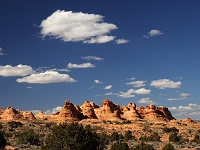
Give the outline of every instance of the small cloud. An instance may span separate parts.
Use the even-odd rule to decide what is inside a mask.
[[[93,64],[89,63],[75,64],[69,63],[67,67],[70,68],[93,68],[96,66]]]
[[[103,94],[108,96],[109,95],[116,95],[114,93],[110,92],[108,93]]]
[[[168,79],[158,79],[160,80],[155,80],[151,82],[150,86],[155,86],[153,87],[161,89],[170,88],[180,88],[181,82],[180,81],[176,82],[173,81]]]
[[[70,83],[77,82],[76,80],[72,78],[67,74],[61,74],[55,71],[50,71],[52,70],[41,73],[32,74],[29,76],[24,77],[20,79],[19,77],[16,81],[19,83],[25,82],[26,83],[37,83],[41,84],[56,83],[63,82]]]
[[[138,94],[150,94],[151,92],[151,90],[148,90],[144,88],[140,88],[142,89],[134,90],[133,93]]]
[[[35,73],[35,71],[31,68],[33,67],[29,66],[20,64],[16,66],[7,65],[5,66],[0,66],[0,76],[8,77],[11,76],[24,76]]]
[[[149,38],[155,36],[156,36],[160,35],[165,34],[159,30],[154,29],[150,31],[149,30],[148,34],[143,36],[145,38]]]
[[[128,40],[122,39],[117,39],[116,42],[118,44],[124,44],[130,42]]]
[[[51,115],[61,111],[62,109],[62,107],[60,106],[56,106],[58,107],[53,108],[50,110],[45,111],[44,113],[47,114]]]
[[[109,23],[104,22],[104,17],[100,15],[96,14],[91,14],[80,12],[75,12],[62,10],[58,10],[41,22],[40,26],[41,28],[41,35],[44,37],[48,36],[56,39],[60,39],[66,42],[78,42],[80,41],[84,43],[105,43],[111,41],[113,41],[115,37],[114,36],[110,36],[106,35],[108,34],[113,30],[114,30],[118,29],[116,25]]]
[[[176,98],[170,98],[166,100],[172,101],[179,100],[185,100],[186,99],[191,95],[187,93],[182,93],[181,92],[180,97]]]
[[[130,89],[126,92],[119,92],[118,98],[119,97],[126,98],[131,98],[135,97],[134,92],[134,90],[132,89]]]
[[[135,77],[132,77],[127,80],[135,80]]]
[[[70,70],[66,69],[59,69],[55,68],[53,69],[49,69],[53,71],[66,72],[70,72]]]
[[[87,60],[94,60],[99,61],[104,59],[96,56],[87,56],[83,57],[83,56],[80,58]]]
[[[33,87],[25,87],[28,89],[33,89]]]
[[[95,83],[98,84],[102,84],[102,82],[98,80],[94,80]]]
[[[125,83],[128,85],[133,85],[133,87],[142,87],[146,86],[145,82],[147,81],[133,81],[131,82]]]
[[[104,88],[104,89],[108,90],[112,88],[112,85],[109,85]]]
[[[3,50],[0,46],[0,56],[5,55],[3,52]]]
[[[155,104],[155,102],[149,98],[142,98],[142,99],[138,101],[138,103],[147,104]]]

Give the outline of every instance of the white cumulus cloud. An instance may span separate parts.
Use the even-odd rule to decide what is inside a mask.
[[[132,91],[136,94],[150,94],[151,92],[152,91],[144,88],[142,88],[140,89]]]
[[[112,88],[112,85],[107,85],[109,86],[104,87],[104,89],[108,90]]]
[[[1,66],[0,67],[0,76],[8,77],[9,76],[24,76],[35,73],[35,72],[32,68],[31,66],[19,64],[20,65],[14,66],[9,65]]]
[[[84,43],[105,43],[111,41],[113,41],[115,37],[113,36],[107,36],[111,31],[117,29],[117,26],[113,24],[104,22],[104,17],[100,15],[96,14],[91,14],[80,12],[75,12],[62,10],[58,10],[41,22],[41,33],[44,37],[48,36],[56,38],[56,39],[60,39],[66,42],[76,42],[81,41]]]
[[[0,46],[0,55],[4,55],[3,50]]]
[[[180,81],[176,82],[173,81],[168,79],[158,79],[160,80],[155,80],[151,82],[150,86],[155,86],[153,87],[161,89],[170,88],[180,88],[181,82]]]
[[[150,31],[149,30],[148,34],[143,36],[145,38],[147,38],[160,35],[165,34],[163,32],[159,30],[154,29]]]
[[[155,102],[149,98],[143,98],[139,100],[138,103],[147,104],[155,104]]]
[[[93,64],[89,63],[75,64],[69,63],[67,67],[70,68],[93,68],[96,66]]]
[[[134,90],[132,89],[130,89],[126,92],[119,92],[118,98],[119,97],[126,98],[131,98],[135,97],[134,92]]]
[[[94,60],[99,61],[104,59],[96,56],[83,56],[80,58],[87,60]]]
[[[179,100],[185,100],[186,99],[191,95],[187,93],[182,93],[178,96],[180,97],[174,98],[170,98],[166,100],[172,101]]]
[[[124,44],[130,42],[128,40],[122,39],[117,39],[116,42],[118,44]]]
[[[94,80],[95,83],[98,84],[102,84],[102,82],[98,80]]]
[[[125,84],[129,85],[133,85],[133,87],[141,87],[146,86],[145,82],[147,81],[132,81]]]
[[[38,83],[42,84],[53,83],[64,82],[69,83],[76,82],[76,80],[72,78],[67,74],[61,74],[55,71],[50,71],[52,70],[41,73],[32,74],[28,76],[22,78],[18,78],[16,81],[19,83],[25,82],[28,83]]]

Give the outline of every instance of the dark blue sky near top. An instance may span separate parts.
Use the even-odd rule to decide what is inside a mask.
[[[169,108],[176,118],[190,117],[195,119],[199,119],[200,109],[200,78],[200,5],[200,1],[196,0],[191,1],[187,0],[170,0],[166,1],[154,0],[126,0],[94,1],[88,0],[46,1],[32,0],[28,1],[22,0],[15,1],[7,0],[8,1],[0,0],[0,107],[4,108],[8,106],[24,110],[43,110],[44,112],[63,105],[64,100],[69,99],[72,103],[81,105],[86,100],[93,101],[97,104],[101,105],[102,100],[107,98],[121,105],[126,105],[130,102],[145,106],[153,103],[158,106],[163,105]],[[87,14],[99,15],[104,17],[100,23],[114,24],[117,28],[102,35],[114,36],[115,39],[102,43],[83,43],[87,40],[78,41],[64,41],[60,38],[58,39],[54,36],[42,35],[42,28],[41,23],[57,11],[57,18],[61,14],[58,10],[65,12],[71,11],[78,14],[82,13]],[[51,82],[43,84],[39,83],[17,82],[20,79],[54,70],[53,69],[57,71],[58,75],[68,75],[76,81],[71,83],[61,82],[59,76],[54,83]],[[26,75],[14,75],[10,71],[7,76],[2,74],[7,64],[14,69],[20,64],[32,67],[34,72]],[[94,67],[76,68],[69,68],[69,63],[80,65],[86,63],[94,64]],[[87,60],[82,58],[86,56],[95,56],[103,59],[101,60]],[[134,86],[133,81],[136,85],[136,81],[142,81],[146,85],[140,86]],[[123,38],[126,42],[120,44],[115,41]],[[58,69],[68,69],[67,73]],[[81,35],[81,32],[76,32],[77,36]],[[94,83],[95,79],[101,83]],[[39,79],[44,80],[44,75]],[[111,85],[109,89],[104,88]],[[92,39],[89,36],[86,40]],[[65,22],[64,18],[61,22]]]

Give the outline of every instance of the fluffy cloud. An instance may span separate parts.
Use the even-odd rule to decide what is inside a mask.
[[[185,106],[170,107],[169,110],[172,111],[174,116],[180,118],[184,118],[189,117],[193,119],[198,119],[199,121],[200,117],[199,119],[200,111],[200,105],[199,105],[195,103],[191,103]]]
[[[104,89],[108,90],[112,88],[112,85],[109,85],[104,88]]]
[[[70,42],[68,41],[75,42],[81,41],[84,43],[105,43],[111,41],[113,41],[115,37],[113,36],[107,36],[107,34],[111,32],[113,30],[117,29],[117,26],[113,24],[104,22],[103,18],[105,18],[103,16],[96,14],[90,14],[79,12],[66,11],[62,10],[57,10],[50,16],[46,19],[42,21],[40,26],[42,30],[41,29],[41,33],[44,37],[48,36],[53,37],[57,39],[60,39],[66,42]]]
[[[35,71],[31,68],[33,67],[29,66],[20,64],[16,66],[7,65],[5,66],[0,66],[0,76],[8,77],[9,76],[24,76],[35,73]]]
[[[84,56],[80,57],[83,59],[90,60],[94,60],[99,61],[104,59],[96,56],[88,56],[82,57]]]
[[[142,99],[138,101],[138,103],[147,104],[155,104],[155,102],[149,98],[142,98]]]
[[[160,35],[165,34],[159,30],[154,29],[150,31],[149,30],[148,34],[143,36],[145,38],[147,38]]]
[[[117,39],[116,42],[118,44],[124,44],[130,42],[128,40],[122,39]]]
[[[111,36],[103,35],[102,36],[98,36],[90,39],[89,40],[85,40],[83,43],[93,44],[96,43],[100,43],[98,44],[102,43],[106,43],[114,40],[115,38],[115,36]]]
[[[125,84],[129,85],[133,85],[133,87],[142,87],[147,85],[143,84],[147,81],[132,81],[128,83]]]
[[[90,63],[76,64],[69,63],[67,67],[70,68],[94,68],[95,66],[95,65]]]
[[[180,88],[181,82],[180,81],[176,82],[173,81],[168,79],[158,79],[160,80],[155,80],[151,82],[150,86],[155,86],[153,87],[161,89],[170,88]]]
[[[135,97],[134,92],[134,90],[132,89],[130,89],[126,92],[120,92],[118,96],[124,98],[131,98]]]
[[[102,84],[102,82],[98,80],[94,80],[95,83],[98,84]]]
[[[191,95],[187,93],[181,93],[179,97],[177,98],[172,98],[166,99],[170,101],[179,100],[185,100],[186,99]]]
[[[133,93],[138,94],[150,94],[151,92],[151,90],[148,90],[144,88],[140,88],[142,89],[134,90],[133,89]]]
[[[0,46],[0,55],[4,55],[3,50]]]
[[[137,90],[131,89],[130,89],[126,92],[119,92],[118,96],[124,98],[131,98],[136,96],[133,94],[137,94],[141,95],[146,94],[150,94],[151,90],[148,90],[144,88],[142,88]]]
[[[69,83],[76,82],[76,80],[72,78],[67,74],[61,74],[55,71],[45,71],[47,72],[32,74],[29,76],[24,77],[20,79],[19,77],[16,81],[20,83],[24,82],[29,83],[38,83],[43,84],[52,83],[65,82]]]
[[[107,96],[110,95],[118,95],[116,93],[110,92],[108,93],[103,94]]]
[[[49,70],[56,71],[65,72],[69,72],[71,71],[67,69],[63,69],[53,68],[55,69],[51,69]]]
[[[54,108],[53,108],[50,110],[45,111],[44,113],[47,114],[51,115],[61,111],[62,110],[62,106],[58,106]]]

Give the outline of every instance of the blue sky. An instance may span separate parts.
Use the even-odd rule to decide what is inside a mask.
[[[187,0],[170,0],[166,1],[154,0],[113,0],[107,1],[75,0],[62,1],[32,0],[28,1],[23,0],[13,1],[9,0],[5,1],[1,0],[0,3],[0,107],[5,108],[8,106],[23,110],[32,110],[36,112],[39,110],[49,113],[59,110],[63,106],[64,100],[69,99],[72,103],[81,105],[86,100],[93,101],[97,104],[101,105],[103,99],[107,98],[122,106],[126,105],[130,102],[145,106],[152,103],[158,106],[163,105],[169,108],[176,118],[190,117],[194,119],[199,119],[200,111],[200,90],[200,58],[200,33],[200,0],[195,0],[191,1]]]

